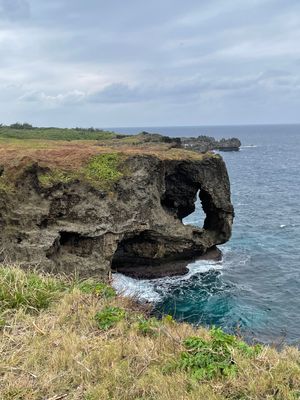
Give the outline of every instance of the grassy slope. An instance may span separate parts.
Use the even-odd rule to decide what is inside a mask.
[[[129,299],[114,296],[113,290],[103,284],[90,281],[84,282],[74,282],[23,272],[16,268],[0,267],[0,398],[6,400],[68,399],[93,400],[164,400],[277,399],[285,400],[300,398],[300,354],[297,349],[288,347],[279,353],[271,348],[265,347],[256,351],[231,337],[221,334],[221,347],[213,337],[214,333],[202,328],[196,329],[189,325],[176,323],[168,317],[160,321],[150,318]],[[212,365],[216,359],[224,359],[230,354],[230,364],[236,372],[224,375],[219,368],[215,374],[193,377],[192,366],[182,363],[182,359],[193,358],[195,354],[191,348],[187,349],[185,339],[195,337],[192,342],[203,343],[196,355],[198,364],[209,355]]]

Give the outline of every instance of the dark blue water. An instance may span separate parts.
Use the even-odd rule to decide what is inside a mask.
[[[232,199],[236,214],[231,241],[221,247],[224,254],[222,262],[197,262],[190,265],[190,272],[187,276],[178,278],[168,278],[151,281],[138,281],[120,276],[116,276],[116,286],[125,289],[155,302],[157,312],[168,313],[181,320],[208,325],[218,325],[230,332],[239,332],[245,337],[267,343],[278,343],[282,341],[295,344],[300,344],[300,125],[280,126],[156,128],[124,129],[120,132],[136,132],[142,130],[154,131],[172,136],[196,136],[200,134],[207,134],[218,138],[235,136],[240,138],[243,146],[240,152],[222,153],[228,169],[231,183]],[[198,203],[196,212],[188,217],[184,222],[202,226],[204,215]]]

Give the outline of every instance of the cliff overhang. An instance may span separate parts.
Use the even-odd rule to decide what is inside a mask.
[[[128,152],[123,154],[117,167],[120,173],[110,186],[103,187],[95,185],[93,180],[83,179],[83,175],[73,173],[71,180],[64,174],[57,175],[62,179],[56,181],[48,179],[45,186],[45,176],[53,176],[51,169],[43,162],[27,163],[23,160],[16,176],[12,191],[0,184],[0,260],[18,263],[26,267],[41,267],[47,271],[71,274],[76,273],[82,276],[108,276],[112,270],[129,274],[136,277],[154,277],[184,273],[188,262],[199,257],[220,257],[215,246],[226,242],[230,237],[234,212],[230,199],[230,187],[226,166],[220,156],[211,154],[194,157],[162,157],[154,152]],[[206,217],[202,228],[182,224],[182,219],[194,211],[197,194],[199,195]],[[1,176],[8,175],[13,167],[4,165],[1,169]]]

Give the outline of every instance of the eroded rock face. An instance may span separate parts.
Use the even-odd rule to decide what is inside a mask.
[[[230,186],[225,164],[219,156],[210,156],[200,160],[163,160],[147,155],[131,156],[125,161],[124,168],[130,172],[116,184],[112,193],[105,193],[82,182],[59,184],[45,190],[39,185],[38,174],[42,172],[38,164],[28,168],[17,181],[17,190],[15,194],[0,192],[0,261],[17,262],[25,266],[36,266],[48,271],[64,273],[77,273],[81,276],[108,276],[111,268],[137,276],[152,277],[184,272],[187,262],[204,255],[216,245],[226,242],[230,237],[233,218],[233,209],[230,199]],[[206,216],[203,229],[182,224],[182,219],[194,211],[196,197],[198,190]]]
[[[229,138],[227,139],[223,138],[217,141],[215,138],[203,135],[196,137],[185,137],[181,138],[181,142],[183,147],[191,150],[201,152],[205,152],[213,150],[226,151],[239,151],[241,145],[241,141],[237,138]]]

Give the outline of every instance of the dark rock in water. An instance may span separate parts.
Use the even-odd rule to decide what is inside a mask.
[[[124,162],[123,168],[127,171],[110,192],[100,191],[87,182],[77,180],[65,183],[57,183],[47,188],[42,187],[38,177],[46,169],[35,164],[19,172],[14,193],[0,191],[0,262],[20,263],[24,267],[35,266],[51,272],[107,277],[112,268],[134,276],[149,277],[178,274],[186,272],[186,262],[205,255],[209,249],[230,239],[233,216],[233,207],[230,200],[230,186],[225,164],[220,156],[207,154],[198,159],[162,159],[152,155],[130,155]],[[198,191],[206,217],[203,229],[183,224],[182,219],[194,211],[196,198]]]
[[[241,145],[240,139],[234,138],[216,140],[215,138],[203,135],[202,136],[186,138],[181,138],[182,145],[184,148],[204,153],[205,152],[213,150],[226,151],[238,151]]]
[[[203,260],[209,260],[220,261],[222,258],[222,252],[215,246],[207,250],[205,254],[190,259],[182,260],[176,260],[167,262],[163,264],[159,263],[155,263],[155,260],[153,260],[152,264],[143,265],[142,263],[137,264],[137,263],[129,259],[127,263],[122,260],[118,261],[118,257],[114,256],[112,267],[115,272],[119,272],[134,278],[139,279],[155,279],[164,277],[169,276],[174,276],[185,275],[188,271],[187,265],[194,261]]]
[[[221,151],[238,151],[241,145],[241,143],[239,139],[235,138],[225,139],[224,138],[219,141],[217,141],[217,145],[216,149],[220,150]]]

